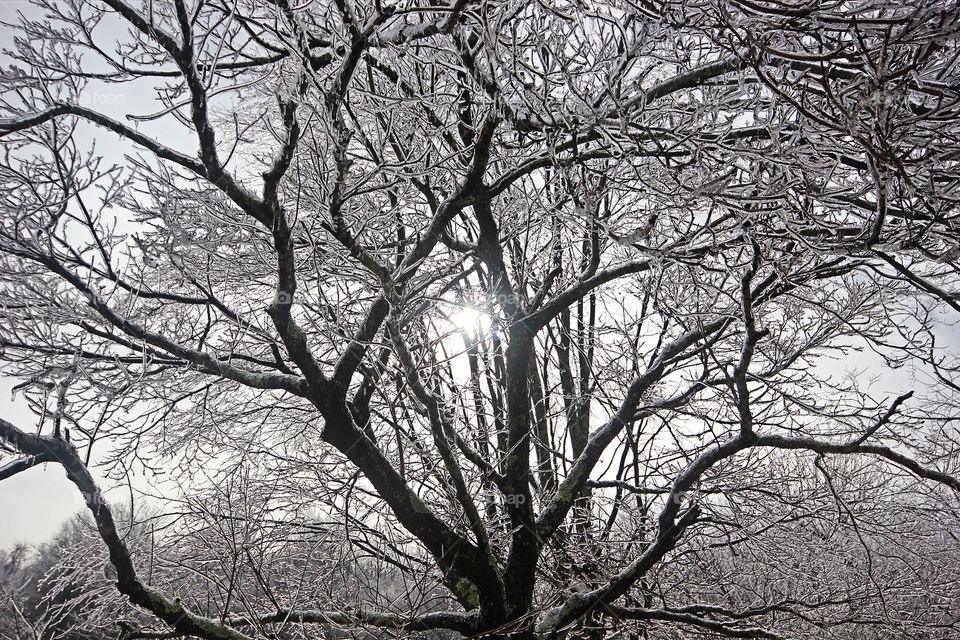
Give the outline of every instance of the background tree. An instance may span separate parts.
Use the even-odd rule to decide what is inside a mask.
[[[52,540],[32,550],[22,545],[3,555],[3,572],[0,578],[0,595],[3,599],[0,635],[4,640],[27,640],[39,638],[63,640],[98,639],[111,637],[118,621],[130,612],[143,620],[145,614],[133,612],[114,586],[110,566],[96,528],[89,517],[79,514],[68,519]],[[116,509],[117,516],[131,546],[139,553],[144,549],[138,543],[142,537],[136,525],[131,526],[128,510]]]
[[[335,624],[406,634],[440,629],[488,637],[832,637],[950,636],[956,623],[956,509],[957,473],[955,312],[958,120],[957,7],[939,2],[651,2],[257,3],[70,1],[42,3],[38,16],[20,18],[3,75],[2,357],[40,418],[41,436],[3,420],[0,429],[11,457],[0,478],[42,462],[58,462],[85,497],[116,574],[116,590],[156,619],[155,633],[237,639]],[[166,493],[176,579],[153,578],[114,521],[88,467],[96,459],[117,479],[132,470],[175,471],[182,491]],[[357,592],[323,588],[321,571],[296,578],[307,550],[333,528]],[[403,577],[405,597],[387,601],[371,581],[380,565]],[[147,95],[153,106],[135,113],[110,97]]]

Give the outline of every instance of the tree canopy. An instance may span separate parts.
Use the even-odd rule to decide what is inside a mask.
[[[960,12],[954,2],[758,0],[606,1],[411,0],[389,3],[190,0],[42,0],[3,28],[12,38],[0,76],[0,362],[38,415],[32,426],[0,418],[5,478],[42,463],[61,464],[86,501],[107,558],[110,615],[125,637],[296,638],[338,633],[505,638],[821,638],[952,637],[960,616],[957,492],[960,488],[958,317],[960,106]],[[119,526],[91,470],[115,481],[143,472],[167,478],[146,525]]]

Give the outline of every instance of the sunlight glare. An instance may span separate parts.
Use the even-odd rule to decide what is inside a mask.
[[[465,307],[455,310],[450,316],[451,323],[458,329],[463,331],[472,332],[479,330],[482,332],[487,330],[490,325],[490,318],[488,314],[474,307]]]

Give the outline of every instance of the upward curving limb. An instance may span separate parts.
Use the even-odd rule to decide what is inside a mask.
[[[840,443],[814,438],[781,436],[777,435],[758,435],[753,445],[759,447],[766,447],[793,450],[805,450],[822,454],[861,454],[879,457],[910,471],[919,478],[933,481],[960,492],[960,479],[950,474],[925,465],[910,457],[883,445],[862,444],[855,441]]]
[[[674,479],[664,505],[657,518],[656,535],[640,556],[601,587],[589,592],[576,594],[546,614],[537,626],[538,635],[548,637],[562,627],[596,609],[618,617],[628,610],[612,604],[622,596],[657,563],[675,548],[684,533],[700,514],[699,507],[695,505],[681,513],[686,494],[708,470],[723,460],[753,448],[769,448],[807,450],[820,454],[862,454],[880,457],[910,471],[920,478],[933,481],[960,492],[960,480],[952,475],[924,465],[910,457],[879,445],[867,445],[862,443],[890,420],[902,403],[912,396],[912,392],[899,396],[884,415],[860,437],[840,443],[814,438],[756,434],[751,428],[741,428],[734,437],[704,452],[690,464]],[[750,419],[741,412],[741,421]],[[751,344],[748,336],[746,344]]]
[[[547,538],[558,528],[589,479],[590,474],[606,448],[628,423],[635,419],[635,411],[644,392],[657,382],[672,360],[697,343],[721,331],[730,324],[731,320],[724,318],[705,325],[701,328],[685,333],[666,346],[646,372],[632,382],[616,413],[589,436],[586,446],[548,503],[541,511],[537,519],[537,529],[541,538]]]

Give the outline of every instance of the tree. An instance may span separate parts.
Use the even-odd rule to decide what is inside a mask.
[[[32,550],[20,544],[10,553],[0,557],[5,560],[0,578],[0,595],[3,599],[0,638],[7,640],[27,640],[39,638],[58,640],[98,639],[111,637],[113,624],[131,609],[109,578],[108,561],[96,528],[91,519],[82,513],[68,519],[51,541]],[[114,511],[126,535],[125,540],[140,553],[143,549],[137,542],[142,539],[139,527],[130,521],[128,511],[121,509]],[[142,619],[144,613],[130,612]]]
[[[0,420],[10,457],[0,479],[41,462],[58,462],[85,497],[115,570],[117,590],[177,635],[237,639],[271,633],[308,635],[314,623],[413,633],[441,629],[493,638],[675,637],[672,633],[768,638],[952,633],[956,620],[956,542],[935,523],[956,520],[958,363],[948,338],[957,310],[958,25],[954,3],[690,1],[309,3],[192,1],[47,0],[36,17],[20,16],[3,78],[2,357],[40,416],[42,436]],[[179,562],[217,596],[204,601],[144,578],[142,560],[128,549],[88,467],[96,459],[119,478],[127,469],[178,470],[184,496],[227,495],[229,510],[178,512],[183,524],[245,522],[264,547],[228,546],[247,568],[286,550],[284,531],[331,530],[351,551],[354,575],[373,560],[404,575],[411,601],[379,602],[369,588],[353,603],[296,588],[294,561],[270,576],[207,571],[199,556]],[[131,113],[120,98],[153,94],[154,111]],[[116,165],[97,154],[115,144]]]

